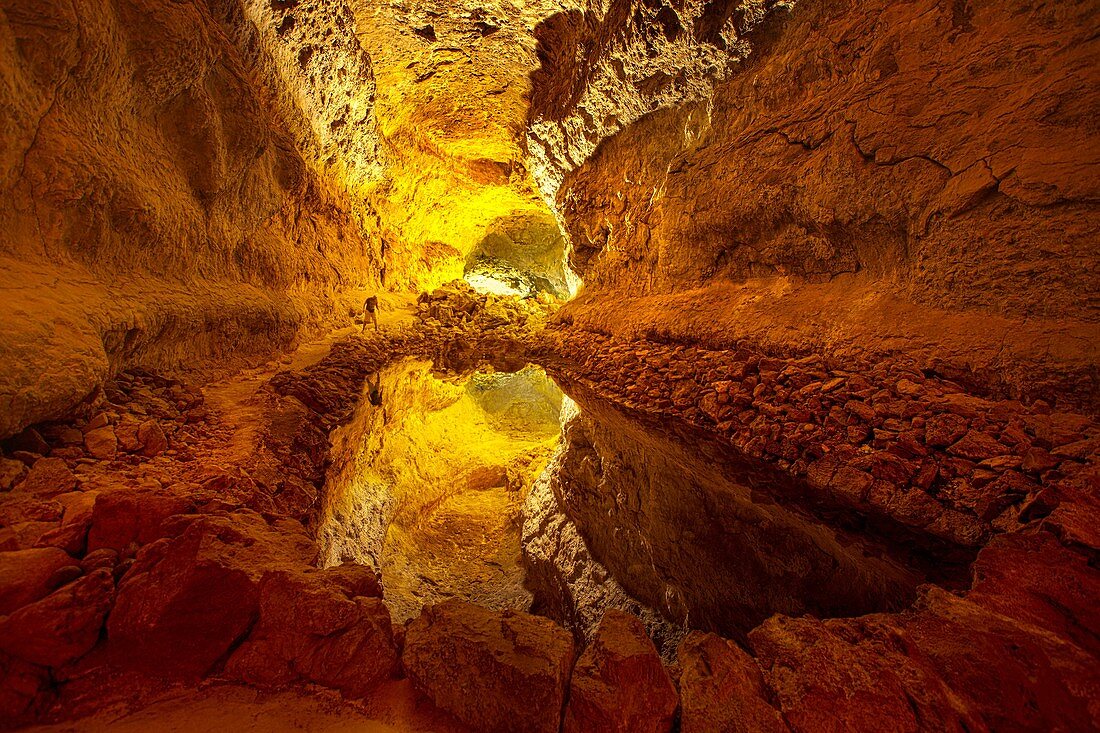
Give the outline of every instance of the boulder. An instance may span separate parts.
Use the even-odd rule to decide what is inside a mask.
[[[548,619],[512,611],[496,612],[456,599],[427,608],[407,627],[403,666],[416,687],[436,705],[477,730],[489,733],[556,733],[559,729],[565,696],[574,654],[572,635]]]
[[[666,733],[671,730],[678,701],[676,690],[642,622],[631,614],[612,609],[606,612],[591,643],[578,660],[573,670],[564,726],[565,733]]]
[[[772,705],[759,668],[755,660],[734,642],[709,633],[691,632],[679,646],[678,656],[682,669],[680,680],[681,712],[681,728],[684,733],[748,733],[785,732],[789,730],[779,713]]]
[[[45,547],[4,552],[0,552],[0,615],[5,615],[42,598],[55,589],[58,571],[73,564],[73,559],[63,550],[53,547]]]
[[[113,578],[109,569],[98,569],[36,602],[25,606],[6,617],[0,618],[0,651],[34,664],[56,668],[75,660],[90,651],[97,642],[112,600],[114,589]]]
[[[126,489],[101,493],[93,505],[87,548],[92,551],[102,548],[110,548],[124,554],[131,545],[143,546],[164,536],[163,525],[167,518],[193,511],[195,507],[190,500],[173,494],[147,489]]]
[[[140,549],[136,561],[120,582],[115,606],[107,623],[108,634],[114,653],[132,667],[175,678],[195,678],[203,676],[249,631],[259,615],[259,580],[270,570],[303,568],[313,563],[316,550],[300,524],[286,519],[271,526],[257,513],[244,510],[221,516],[180,516],[165,524],[166,537]]]
[[[49,669],[29,663],[15,657],[0,653],[0,726],[5,728],[29,721],[42,707],[42,693],[49,688]]]
[[[363,568],[374,582],[370,583],[348,583],[350,573],[312,570],[268,572],[260,583],[260,619],[249,637],[230,658],[226,667],[226,675],[259,686],[275,686],[297,681],[306,681],[338,689],[348,697],[363,697],[380,682],[394,676],[400,667],[390,614],[378,594],[362,595],[359,591],[378,591],[377,581],[369,569]]]
[[[18,486],[20,491],[46,497],[73,491],[78,485],[78,480],[62,458],[50,457],[36,460],[25,478]]]

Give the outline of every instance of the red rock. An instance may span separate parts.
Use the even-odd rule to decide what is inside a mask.
[[[972,460],[979,461],[1008,453],[1008,449],[993,438],[987,434],[971,430],[966,433],[962,438],[949,447],[948,452]]]
[[[979,719],[967,711],[936,673],[918,658],[909,658],[907,639],[891,627],[889,617],[873,616],[854,619],[820,621],[774,616],[748,635],[767,684],[773,690],[785,720],[794,731],[843,731],[877,733],[881,731],[952,731],[956,733],[986,729]]]
[[[779,713],[769,701],[770,694],[764,683],[760,669],[754,659],[733,642],[712,634],[692,631],[682,642],[677,653],[682,670],[680,678],[681,709],[681,730],[686,733],[783,733],[789,730]]]
[[[25,478],[19,485],[19,491],[47,497],[72,491],[78,487],[78,480],[62,458],[51,457],[38,459],[33,465]]]
[[[26,467],[21,461],[0,457],[0,491],[8,491],[26,475]]]
[[[60,520],[63,512],[63,506],[55,500],[46,500],[16,492],[12,494],[0,497],[0,526],[7,526],[25,521],[56,522]]]
[[[1024,621],[1049,630],[1060,637],[1072,640],[1084,649],[1100,657],[1100,608],[1095,601],[1100,595],[1100,571],[1090,565],[1085,557],[1063,547],[1050,532],[1041,531],[1027,534],[1020,532],[995,537],[979,554],[972,568],[974,583],[966,598],[999,614]]]
[[[158,421],[154,420],[148,420],[138,425],[136,437],[141,446],[139,452],[143,455],[149,457],[155,457],[169,448],[168,440]]]
[[[108,620],[108,637],[117,657],[134,667],[170,677],[198,677],[208,672],[251,627],[258,615],[260,578],[269,570],[301,568],[312,563],[316,550],[299,523],[284,520],[271,525],[254,512],[240,511],[224,516],[177,517],[167,529],[179,533],[143,547],[119,586],[115,607]]]
[[[931,415],[927,420],[925,427],[925,443],[930,446],[937,447],[945,447],[950,445],[966,434],[968,424],[966,418],[950,413]]]
[[[102,460],[114,460],[117,454],[118,444],[114,430],[110,425],[91,430],[84,434],[83,439],[85,449],[90,456]]]
[[[73,559],[62,550],[52,547],[0,552],[0,615],[6,615],[49,594],[56,586],[51,584],[58,570],[73,564]]]
[[[512,611],[496,612],[455,599],[426,609],[408,626],[403,661],[406,671],[416,687],[436,705],[477,730],[489,733],[557,733],[559,727],[574,651],[572,636],[548,619]]]
[[[165,536],[163,526],[166,518],[194,511],[194,504],[188,499],[161,491],[142,489],[125,489],[101,493],[97,496],[93,509],[87,547],[91,551],[106,547],[124,553],[133,545],[142,546]]]
[[[0,724],[6,727],[29,721],[44,705],[42,694],[49,686],[50,682],[48,669],[29,663],[17,658],[0,653]]]
[[[267,573],[261,582],[259,622],[249,637],[230,658],[226,668],[227,676],[262,686],[283,685],[298,679],[338,689],[349,697],[364,697],[381,681],[394,676],[400,666],[389,613],[380,598],[360,595],[348,588],[349,572],[310,571],[276,571]],[[377,579],[364,567],[374,582],[363,583],[364,575],[354,583],[360,588],[377,589]]]
[[[578,660],[573,671],[564,725],[564,733],[664,733],[671,730],[678,699],[675,688],[640,620],[635,616],[612,609],[606,612],[590,644]]]
[[[100,568],[34,603],[24,606],[10,615],[0,619],[0,651],[34,664],[50,667],[60,667],[86,654],[97,642],[113,597],[114,585],[111,571]]]

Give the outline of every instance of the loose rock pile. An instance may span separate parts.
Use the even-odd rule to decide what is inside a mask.
[[[559,375],[625,407],[666,420],[680,421],[718,435],[744,456],[764,462],[801,480],[811,503],[849,508],[962,547],[980,547],[993,532],[1010,530],[1029,520],[1051,514],[1064,499],[1079,499],[1070,479],[1096,463],[1100,449],[1100,425],[1086,415],[1062,411],[1040,400],[1026,406],[1018,401],[978,396],[949,381],[924,373],[902,359],[874,364],[830,364],[816,354],[795,359],[771,357],[745,348],[732,352],[647,342],[621,343],[595,332],[551,331],[542,349]],[[1076,523],[1065,531],[1080,532],[1100,540],[1089,527]]]

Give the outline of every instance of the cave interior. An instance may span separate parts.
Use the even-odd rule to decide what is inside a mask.
[[[0,0],[0,542],[0,731],[394,731],[452,733],[765,733],[1100,731],[1100,129],[1100,12],[1084,0]]]

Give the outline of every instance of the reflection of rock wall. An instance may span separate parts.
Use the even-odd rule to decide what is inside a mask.
[[[126,364],[169,368],[239,364],[241,359],[287,343],[301,326],[333,321],[337,314],[328,298],[334,288],[376,282],[377,258],[344,193],[344,171],[367,176],[375,164],[369,106],[369,63],[357,49],[350,21],[311,30],[304,5],[272,17],[261,2],[126,0],[110,3],[9,0],[0,5],[0,120],[5,141],[0,154],[0,357],[13,367],[0,376],[0,435],[67,409],[112,371]],[[342,129],[335,116],[322,135],[304,130],[319,105],[330,103],[349,123]],[[319,77],[349,73],[341,90],[319,88]],[[320,0],[308,6],[329,16],[342,2]]]
[[[576,526],[588,549],[626,591],[677,624],[741,635],[774,613],[831,615],[850,615],[903,605],[921,576],[889,560],[886,549],[790,510],[732,481],[721,462],[685,449],[665,435],[652,433],[597,402],[582,401],[581,414],[565,427],[566,445],[551,483],[566,517]],[[547,522],[544,529],[564,532],[562,525]]]

